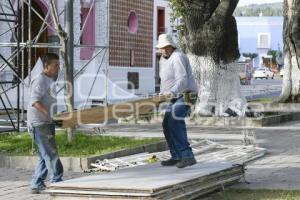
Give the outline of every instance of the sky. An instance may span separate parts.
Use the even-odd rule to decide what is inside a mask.
[[[239,2],[238,6],[242,6],[252,4],[259,4],[268,3],[283,2],[283,0],[239,0]]]

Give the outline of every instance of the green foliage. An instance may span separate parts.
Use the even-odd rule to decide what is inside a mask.
[[[170,0],[170,6],[172,11],[171,16],[171,22],[175,23],[174,22],[175,20],[179,18],[184,18],[186,16],[187,12],[187,11],[182,0]],[[183,24],[179,25],[178,24],[175,28],[178,30],[179,40],[179,45],[184,51],[185,49],[185,44],[182,39],[183,34],[184,36],[185,25]]]
[[[10,133],[6,134],[0,134],[0,153],[3,154],[10,154],[13,152],[14,155],[30,155],[31,151],[31,146],[32,144],[31,139],[29,134],[21,134]]]
[[[205,198],[208,200],[259,200],[299,200],[300,198],[300,191],[298,190],[267,190],[263,189],[259,190],[236,189],[229,189],[221,193],[217,193],[210,196],[211,197]]]
[[[74,156],[81,157],[79,156],[98,155],[126,148],[135,147],[148,143],[151,143],[159,141],[159,139],[137,139],[126,137],[101,136],[97,135],[90,135],[79,133],[77,133],[75,138],[72,142],[68,142],[67,135],[59,131],[56,135],[56,141],[58,148],[60,156]],[[28,133],[20,133],[22,134],[14,133],[10,133],[8,134],[0,134],[0,154],[11,155],[30,156],[32,148],[32,139]]]
[[[259,55],[256,53],[243,53],[243,57],[246,57],[251,59],[251,60],[257,57]]]
[[[181,17],[185,16],[187,11],[186,10],[184,7],[184,4],[182,0],[170,0],[170,6],[172,10],[171,19],[174,23],[174,20],[180,17]]]
[[[270,50],[272,49],[268,50],[267,55],[271,55],[273,59],[275,59],[277,54],[277,51],[275,50]]]

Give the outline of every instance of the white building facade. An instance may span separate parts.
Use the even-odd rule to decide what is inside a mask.
[[[159,33],[165,33],[173,34],[170,18],[171,9],[167,0],[155,0],[151,1],[139,0],[74,0],[74,7],[73,11],[74,17],[74,56],[75,90],[85,90],[78,93],[92,94],[91,100],[103,100],[103,95],[96,95],[108,92],[107,82],[123,90],[128,92],[128,94],[141,95],[151,94],[157,91],[158,77],[157,49],[155,47]],[[59,40],[56,32],[50,7],[50,0],[36,0],[32,2],[31,19],[32,24],[31,29],[31,38],[34,44],[42,44],[59,45]],[[31,69],[33,68],[40,57],[47,52],[58,52],[57,48],[49,48],[31,48],[32,53],[31,58],[25,53],[23,65],[26,72],[29,64]],[[8,30],[15,25],[13,22],[0,22],[0,43],[16,42],[13,38],[15,33]],[[24,18],[23,23],[27,25],[22,29],[22,36],[18,42],[25,43],[29,41],[28,8],[27,4],[20,0],[21,14],[23,10],[25,15],[19,14]],[[60,16],[60,22],[63,28],[66,21],[64,13],[65,2],[56,0],[56,5],[57,11]],[[14,50],[12,47],[2,47],[0,48],[0,52],[8,61]],[[1,80],[11,79],[13,75],[12,71],[7,67],[3,67],[1,74]],[[8,5],[3,1],[0,6],[7,12],[10,12]],[[12,0],[15,11],[17,10],[17,0]],[[109,81],[104,82],[95,79],[103,79],[104,75]],[[79,77],[83,75],[86,76],[86,80]],[[76,79],[81,80],[81,83],[76,83]],[[11,64],[14,65],[14,59],[11,59]],[[49,25],[43,29],[42,28],[45,24]],[[93,73],[88,76],[85,72]],[[27,78],[27,71],[23,76]],[[27,62],[31,59],[31,65]],[[94,88],[88,88],[92,85]],[[95,84],[87,84],[91,82]]]

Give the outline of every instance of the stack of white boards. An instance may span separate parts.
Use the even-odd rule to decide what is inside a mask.
[[[158,163],[123,169],[118,171],[93,175],[52,184],[46,192],[50,194],[52,200],[97,200],[132,199],[150,199],[172,200],[189,199],[196,199],[201,196],[205,195],[214,191],[223,189],[227,186],[238,182],[244,174],[244,165],[234,165],[224,162],[199,162],[195,165],[180,169],[175,166],[168,167],[162,166]]]
[[[265,148],[256,147],[255,145],[223,145],[212,141],[206,140],[200,140],[196,141],[191,141],[191,146],[196,160],[201,163],[218,162],[230,162],[228,163],[243,165],[249,162],[264,156],[267,151]],[[131,167],[135,167],[139,165],[145,165],[151,163],[157,162],[171,158],[169,151],[163,151],[161,152],[155,152],[151,153],[145,152],[128,156],[114,158],[110,159],[98,160],[97,159],[95,163],[91,163],[92,168],[91,171],[114,171],[122,169]]]

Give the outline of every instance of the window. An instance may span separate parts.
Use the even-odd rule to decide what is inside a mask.
[[[158,8],[157,13],[157,37],[161,34],[165,33],[165,9],[163,8]]]
[[[134,66],[134,61],[135,59],[134,54],[134,50],[131,49],[130,52],[130,66]]]
[[[80,44],[83,45],[91,45],[91,46],[95,45],[95,12],[93,7],[89,8],[82,7],[81,10],[81,22],[80,27],[82,31],[83,28],[82,34],[80,40]],[[86,48],[81,48],[80,53],[80,59],[85,60],[91,59],[94,51],[94,48],[90,47],[84,47]]]
[[[138,18],[135,12],[136,11],[130,11],[127,22],[128,26],[128,32],[132,34],[136,34],[138,30]]]
[[[258,48],[271,48],[271,44],[270,44],[271,42],[270,37],[270,33],[259,33],[258,36]]]
[[[161,82],[159,74],[160,69],[159,62],[161,55],[156,55],[155,68],[155,92],[159,93],[160,89],[160,82]]]
[[[139,89],[139,73],[137,72],[128,72],[127,76],[128,82],[128,89]]]

